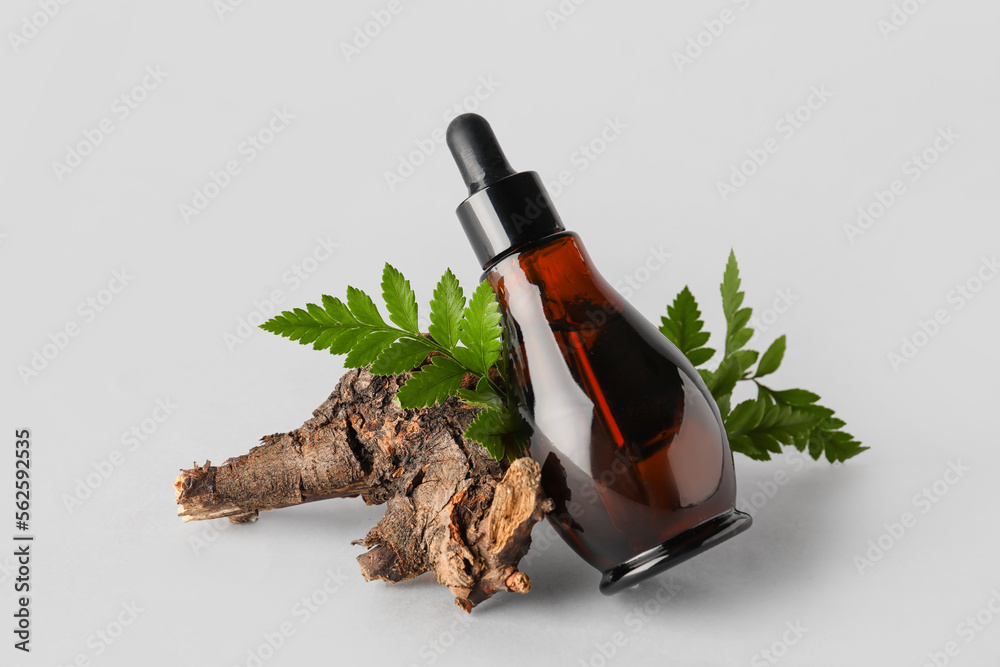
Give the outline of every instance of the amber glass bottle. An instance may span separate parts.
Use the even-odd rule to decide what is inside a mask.
[[[486,120],[467,113],[449,126],[448,141],[471,192],[457,212],[499,301],[503,318],[504,340],[519,409],[533,429],[529,453],[542,465],[542,485],[557,507],[550,517],[558,532],[578,554],[604,574],[600,590],[610,594],[680,562],[750,527],[750,517],[734,509],[736,490],[732,457],[719,411],[702,379],[686,358],[599,275],[578,236],[565,230],[538,176],[532,172],[516,173],[510,168]]]

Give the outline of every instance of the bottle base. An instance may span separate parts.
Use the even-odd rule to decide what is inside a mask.
[[[635,585],[691,558],[748,529],[752,523],[752,517],[735,509],[702,523],[631,559],[604,572],[599,588],[602,594],[612,595]]]

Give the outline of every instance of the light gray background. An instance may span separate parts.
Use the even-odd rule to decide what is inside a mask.
[[[759,653],[774,648],[782,665],[920,664],[955,641],[954,665],[983,665],[1000,654],[1000,619],[969,637],[957,626],[984,609],[1000,586],[996,513],[998,279],[988,283],[960,309],[953,291],[998,252],[998,4],[984,0],[927,3],[887,38],[878,25],[893,14],[893,0],[806,3],[783,0],[695,3],[583,2],[566,21],[551,23],[558,2],[403,2],[389,25],[348,63],[340,46],[390,3],[246,2],[221,17],[211,2],[145,3],[104,0],[68,3],[17,51],[9,40],[40,7],[35,1],[11,0],[3,8],[0,259],[2,294],[2,540],[11,539],[13,430],[33,429],[34,653],[17,653],[5,628],[3,664],[69,665],[80,656],[100,665],[245,665],[267,635],[289,622],[295,632],[264,665],[347,664],[375,656],[378,664],[773,664]],[[608,599],[597,594],[598,575],[559,542],[531,554],[529,596],[501,595],[475,611],[466,625],[447,591],[427,578],[396,586],[362,581],[352,545],[382,514],[358,501],[333,501],[267,514],[254,526],[183,524],[174,515],[172,482],[179,468],[245,453],[262,435],[294,429],[324,400],[342,371],[342,361],[256,330],[233,350],[224,339],[276,289],[291,307],[355,285],[376,294],[383,261],[389,260],[411,279],[422,305],[446,265],[471,287],[479,273],[452,211],[464,194],[457,172],[441,144],[393,191],[384,176],[444,124],[455,104],[475,107],[492,121],[517,169],[536,169],[550,182],[566,169],[574,182],[556,197],[560,211],[613,284],[632,277],[631,301],[654,320],[685,283],[699,296],[711,331],[722,327],[717,287],[730,247],[740,257],[748,303],[763,313],[779,302],[754,346],[788,333],[789,353],[773,384],[815,389],[871,450],[846,466],[783,459],[760,464],[736,457],[740,498],[757,505],[753,530],[670,573],[669,603],[655,603],[656,583]],[[185,223],[178,208],[233,158],[243,169],[205,211]],[[726,202],[716,184],[773,136],[781,148]],[[906,188],[889,210],[852,243],[844,229],[897,178]],[[116,129],[60,182],[52,167],[106,117]],[[17,370],[71,322],[82,329],[39,375],[23,382]],[[267,124],[275,107],[296,117],[252,163],[237,148]],[[911,361],[894,369],[888,358],[941,308],[948,318]],[[947,127],[959,138],[916,183],[903,169]],[[674,58],[725,9],[733,19],[694,62],[680,69]],[[124,120],[111,105],[142,80],[148,66],[167,75]],[[829,90],[830,98],[790,138],[776,124],[809,100],[811,87]],[[78,307],[123,270],[133,279],[91,322]],[[117,449],[124,460],[70,512],[64,499]],[[121,440],[167,399],[178,407],[132,451]],[[301,285],[285,277],[314,253],[319,237],[339,246]],[[132,602],[143,609],[110,647],[92,638]],[[627,126],[594,162],[580,161],[580,146],[597,139],[609,120]],[[330,571],[344,582],[307,621],[294,605],[323,587]],[[9,555],[1,563],[4,629],[14,609]],[[862,573],[855,561],[881,539],[890,549]],[[897,540],[886,532],[907,511],[916,518]],[[914,497],[935,484],[948,492],[931,505]],[[942,481],[951,462],[970,468],[954,485]],[[619,631],[624,642],[608,660],[599,651]],[[660,270],[649,270],[655,251],[671,254]],[[776,476],[787,483],[761,496]]]

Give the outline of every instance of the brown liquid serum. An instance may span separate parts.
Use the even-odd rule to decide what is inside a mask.
[[[505,346],[517,407],[533,429],[529,453],[541,464],[543,489],[556,505],[549,518],[559,534],[581,557],[604,574],[599,589],[608,595],[686,560],[750,527],[751,517],[734,509],[736,490],[732,456],[719,410],[703,380],[683,354],[609,285],[596,270],[579,236],[565,229],[537,173],[513,171],[487,122],[476,114],[458,116],[448,128],[447,141],[470,192],[456,212],[501,306]]]

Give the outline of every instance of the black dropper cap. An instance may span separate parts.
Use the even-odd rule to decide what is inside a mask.
[[[507,160],[488,122],[477,114],[463,114],[453,119],[447,130],[447,143],[469,189],[469,196],[458,208],[456,212],[477,257],[485,270],[509,251],[564,229],[553,204],[537,172],[515,172]]]

